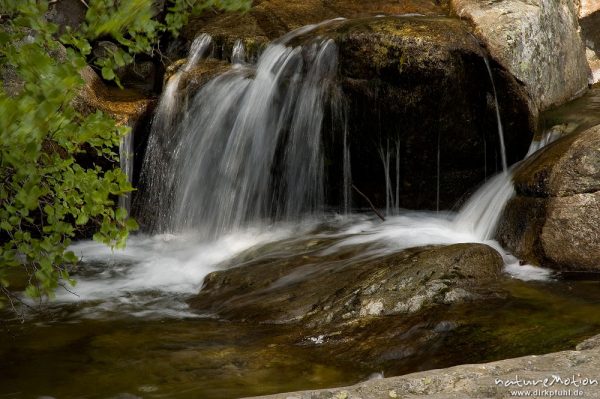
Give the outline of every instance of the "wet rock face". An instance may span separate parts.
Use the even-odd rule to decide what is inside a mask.
[[[347,106],[353,182],[379,207],[386,206],[385,177],[382,157],[389,156],[390,178],[395,199],[403,207],[414,209],[448,209],[486,177],[501,169],[501,160],[494,93],[485,61],[486,53],[464,24],[455,19],[432,17],[386,17],[345,22],[334,29],[323,28],[323,34],[332,36],[339,46],[340,81]],[[520,84],[497,64],[491,62],[492,73],[496,86],[510,164],[522,158],[530,141],[533,121],[529,118],[528,101]],[[334,155],[336,146],[334,142],[326,153]],[[440,204],[436,203],[439,176]],[[358,205],[366,205],[355,195]]]
[[[600,197],[600,125],[579,134],[565,137],[550,146],[520,167],[515,177],[515,183],[518,195],[508,204],[499,229],[499,239],[503,245],[528,261],[565,270],[600,270]]]
[[[272,323],[302,322],[306,327],[328,326],[376,316],[395,315],[410,315],[430,306],[458,303],[478,299],[491,292],[482,286],[498,279],[503,263],[500,255],[490,247],[479,244],[460,244],[444,247],[415,248],[374,260],[352,262],[348,265],[342,262],[326,263],[313,262],[309,259],[283,259],[257,263],[250,262],[240,267],[213,273],[206,277],[203,288],[198,296],[190,302],[195,309],[214,313],[225,319]]]
[[[533,109],[541,111],[565,102],[581,93],[587,87],[589,70],[586,60],[584,48],[578,30],[578,7],[572,0],[544,0],[533,2],[522,0],[488,1],[470,0],[450,0],[451,7],[458,16],[470,20],[474,26],[476,35],[484,41],[494,58],[525,84],[532,101]]]
[[[336,206],[342,202],[343,126],[348,126],[353,182],[378,207],[386,207],[386,167],[391,185],[394,206],[415,209],[449,209],[488,176],[501,169],[501,160],[495,102],[491,80],[484,59],[486,52],[460,20],[442,17],[405,16],[399,17],[360,18],[328,24],[294,41],[292,45],[305,43],[317,37],[331,37],[339,47],[339,85],[342,91],[332,101],[335,108],[324,124],[328,205]],[[242,16],[226,15],[207,21],[198,32],[207,32],[215,36],[215,57],[226,60],[235,40],[240,39],[246,43],[247,53],[252,54],[260,45],[306,23],[321,22],[330,15],[325,12],[313,14],[323,4],[282,5],[282,10],[269,9],[276,2],[264,1]],[[510,164],[525,156],[531,137],[534,120],[530,118],[528,99],[522,86],[506,71],[492,60],[490,64],[497,91]],[[362,8],[361,15],[377,10],[387,10],[399,14],[420,10],[421,14],[438,14],[444,12],[441,7],[422,1],[377,7],[357,6],[355,11],[334,15],[354,16]],[[289,23],[267,34],[263,25],[248,20],[265,7]],[[354,194],[354,205],[362,208],[368,205],[361,196]],[[348,122],[340,121],[338,110],[344,107]],[[235,30],[229,23],[229,18],[236,21]],[[441,199],[438,204],[438,184]],[[299,18],[288,19],[293,14]]]

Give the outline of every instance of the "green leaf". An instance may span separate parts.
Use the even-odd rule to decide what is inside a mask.
[[[115,78],[115,74],[112,68],[106,66],[102,68],[102,77],[107,80],[114,80]]]

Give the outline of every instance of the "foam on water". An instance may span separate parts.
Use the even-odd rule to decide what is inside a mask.
[[[82,259],[83,266],[81,271],[74,276],[77,281],[76,286],[64,290],[59,289],[52,304],[85,303],[84,308],[78,311],[78,317],[105,317],[113,313],[127,314],[136,316],[179,317],[199,317],[189,311],[185,301],[189,296],[198,292],[206,275],[218,269],[220,263],[253,246],[286,238],[301,227],[282,225],[276,228],[266,229],[250,229],[225,235],[215,241],[203,241],[195,234],[164,234],[152,236],[138,235],[130,238],[126,249],[114,251],[104,245],[91,241],[82,241],[70,247]]]

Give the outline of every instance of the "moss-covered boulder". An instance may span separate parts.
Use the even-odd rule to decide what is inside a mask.
[[[490,293],[489,284],[497,279],[501,271],[503,263],[499,254],[489,246],[478,244],[459,244],[443,247],[429,247],[412,249],[372,260],[348,262],[317,262],[310,256],[246,262],[243,266],[212,273],[206,277],[202,291],[190,302],[193,308],[216,314],[224,319],[277,324],[302,322],[306,327],[340,324],[371,317],[387,315],[409,315],[429,307],[473,300]]]
[[[359,0],[308,0],[299,2],[286,0],[259,0],[253,2],[253,7],[246,13],[215,13],[211,11],[191,20],[185,29],[183,37],[191,42],[200,33],[207,33],[213,36],[217,45],[218,51],[223,53],[225,58],[230,55],[235,41],[239,39],[244,42],[250,55],[255,54],[257,50],[268,43],[297,28],[335,18],[349,18],[370,17],[378,15],[397,15],[418,13],[424,15],[437,15],[446,14],[446,10],[439,0],[372,0],[367,2]]]
[[[522,258],[530,262],[563,270],[600,270],[600,125],[578,134],[570,135],[550,145],[520,167],[515,176],[515,183],[518,196],[509,202],[499,228],[499,238],[502,244]]]

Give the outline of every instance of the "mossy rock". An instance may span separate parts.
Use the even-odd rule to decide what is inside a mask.
[[[200,294],[190,302],[193,308],[214,313],[226,319],[266,323],[295,323],[300,322],[309,327],[352,322],[361,319],[385,315],[410,315],[428,307],[474,300],[490,293],[489,287],[500,275],[503,263],[499,254],[490,247],[480,244],[458,244],[449,246],[417,248],[371,260],[350,262],[337,262],[312,256],[307,256],[246,263],[242,266],[213,273],[207,276]]]

